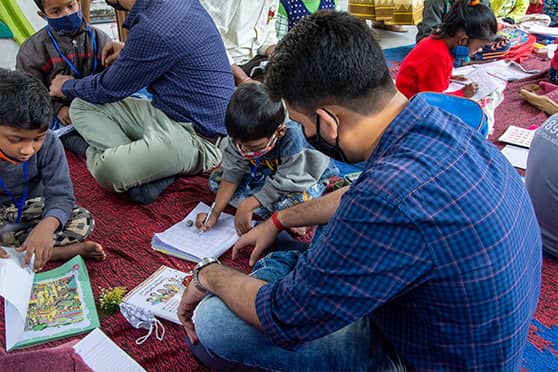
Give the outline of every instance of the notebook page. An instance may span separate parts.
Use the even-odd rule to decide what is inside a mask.
[[[187,220],[195,221],[197,214],[209,211],[210,207],[205,204],[200,202],[188,215],[185,219],[163,232],[154,235],[165,244],[175,248],[180,251],[188,253],[197,257],[219,256],[225,250],[229,248],[238,240],[238,236],[234,227],[234,216],[222,212],[215,226],[203,233],[194,225],[188,226]]]

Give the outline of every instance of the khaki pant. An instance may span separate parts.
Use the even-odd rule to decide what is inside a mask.
[[[70,116],[76,129],[90,145],[87,151],[87,167],[91,174],[102,187],[117,192],[123,192],[133,187],[174,175],[192,175],[210,170],[220,161],[221,155],[217,147],[196,133],[191,123],[183,123],[174,121],[161,111],[151,105],[149,101],[143,99],[127,98],[121,101],[102,105],[89,103],[80,99],[74,99],[70,108]]]
[[[22,210],[22,214],[20,223],[16,224],[18,209],[13,203],[0,206],[0,244],[9,247],[18,247],[22,245],[35,226],[41,221],[44,207],[44,198],[39,197],[26,200]],[[67,223],[53,235],[54,246],[62,246],[81,242],[87,239],[94,229],[94,221],[89,211],[76,205],[73,209],[72,214]]]

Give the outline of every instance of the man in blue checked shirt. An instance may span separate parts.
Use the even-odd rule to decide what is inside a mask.
[[[183,296],[178,314],[185,328],[193,351],[211,365],[215,360],[271,370],[385,370],[403,366],[418,370],[518,370],[539,295],[541,271],[541,236],[529,196],[517,173],[500,152],[460,119],[427,103],[420,95],[409,101],[394,88],[382,51],[366,24],[347,13],[319,12],[300,21],[281,42],[271,57],[265,77],[272,97],[285,99],[290,118],[300,123],[310,143],[329,156],[349,162],[368,161],[363,173],[352,185],[317,199],[279,212],[241,237],[233,249],[233,258],[245,247],[254,245],[250,260],[255,265],[251,277],[207,257],[193,270],[193,282]],[[284,228],[327,223],[305,252],[276,251],[258,260]]]
[[[217,138],[225,135],[224,118],[227,103],[234,90],[233,77],[222,40],[213,21],[197,0],[107,0],[108,4],[116,8],[130,11],[124,23],[129,32],[126,44],[112,43],[105,47],[102,54],[102,63],[111,66],[100,74],[75,80],[69,76],[58,75],[52,82],[50,90],[52,96],[76,98],[69,110],[73,124],[86,141],[68,146],[78,152],[86,152],[88,169],[100,185],[116,192],[127,192],[131,199],[141,203],[149,203],[174,181],[176,175],[189,175],[208,171],[219,163],[221,155],[216,144]],[[145,86],[153,97],[151,102],[143,99],[125,98]]]

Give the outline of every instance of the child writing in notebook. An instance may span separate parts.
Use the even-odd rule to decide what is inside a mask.
[[[452,74],[454,59],[467,59],[474,54],[495,37],[497,30],[497,24],[495,16],[487,6],[480,4],[478,0],[459,0],[451,7],[440,28],[439,32],[421,40],[405,58],[402,62],[396,78],[396,85],[399,91],[409,98],[420,92],[426,91],[443,92],[448,88]],[[450,94],[469,98],[473,96],[479,88],[477,84],[471,83],[456,91],[448,92]]]
[[[15,247],[18,252],[26,251],[25,262],[29,264],[33,255],[35,256],[33,269],[38,272],[48,260],[65,260],[79,254],[86,259],[102,260],[106,257],[103,248],[97,243],[85,240],[93,230],[94,222],[89,212],[82,208],[76,206],[68,166],[63,148],[59,140],[48,128],[53,115],[48,92],[39,80],[25,73],[0,69],[0,246]],[[0,258],[6,258],[9,254],[0,247]]]
[[[196,226],[204,231],[214,226],[225,207],[229,204],[237,208],[235,216],[235,227],[239,235],[246,233],[252,226],[253,213],[267,220],[275,211],[321,196],[327,186],[329,178],[337,173],[337,169],[332,164],[331,159],[314,149],[308,148],[299,124],[285,123],[286,111],[282,103],[271,101],[264,85],[257,83],[247,83],[239,86],[231,98],[226,111],[226,125],[228,136],[220,143],[223,156],[221,167],[210,175],[209,186],[216,194],[214,206],[209,214],[199,213],[196,219]]]
[[[37,78],[47,87],[57,74],[71,75],[78,79],[102,71],[101,56],[103,48],[109,43],[110,37],[103,32],[87,24],[83,18],[79,0],[34,0],[39,9],[39,16],[46,20],[48,25],[34,34],[22,44],[17,55],[16,69],[29,73]],[[70,100],[66,98],[52,98],[52,104],[54,111],[54,118],[49,128],[54,129],[71,124],[69,113]]]

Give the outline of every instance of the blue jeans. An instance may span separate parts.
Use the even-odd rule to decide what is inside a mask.
[[[264,219],[268,219],[276,211],[284,209],[309,200],[319,198],[325,190],[329,182],[329,178],[337,174],[337,170],[328,168],[321,177],[319,181],[303,192],[292,192],[282,196],[280,199],[274,202],[269,207],[260,206],[253,211],[254,214]],[[263,188],[266,178],[272,175],[270,169],[265,169],[260,172],[258,177],[253,177],[250,173],[244,176],[238,186],[229,203],[233,207],[238,208],[239,204],[245,199],[252,196]],[[217,192],[222,179],[222,169],[218,168],[211,173],[208,183],[211,191]]]
[[[217,297],[209,295],[198,306],[194,315],[195,328],[201,344],[210,356],[233,362],[232,367],[239,364],[259,369],[276,370],[316,371],[335,370],[342,371],[395,370],[399,367],[390,355],[382,336],[373,324],[369,317],[364,317],[349,325],[327,336],[308,342],[295,351],[286,350],[275,345],[261,332],[239,318]],[[297,251],[277,251],[269,254],[257,262],[253,269],[252,276],[269,282],[281,279],[293,269],[301,253]],[[200,346],[190,347],[197,356],[196,349]]]

